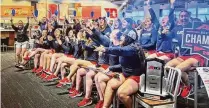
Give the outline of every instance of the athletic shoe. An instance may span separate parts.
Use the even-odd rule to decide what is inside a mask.
[[[47,74],[43,72],[42,73],[39,77],[42,79],[46,78],[47,76]]]
[[[183,88],[183,86],[184,85],[180,84],[177,96],[180,96]]]
[[[53,75],[46,76],[48,77],[44,80],[49,81],[53,81],[57,79],[58,79],[58,77],[52,74]]]
[[[20,64],[15,64],[15,67],[18,68],[19,68]]]
[[[39,73],[43,71],[43,67],[39,67],[36,71],[36,73]]]
[[[81,95],[84,93],[77,91],[79,90],[73,90],[75,91],[71,94],[68,95],[72,98],[83,96]]]
[[[63,84],[59,83],[55,86],[58,88],[60,88],[64,86]]]
[[[65,78],[61,80],[60,79],[59,83],[64,84],[71,84],[71,81],[67,78]]]
[[[51,75],[53,73],[49,70],[51,69],[48,69],[44,71],[46,74]]]
[[[32,72],[35,73],[37,69],[38,68],[33,68]]]
[[[25,68],[25,66],[23,65],[19,65],[17,68],[24,70]]]
[[[84,107],[92,104],[92,99],[88,99],[84,98],[81,102],[78,103],[78,107]]]
[[[193,87],[190,85],[188,86],[184,86],[183,89],[181,93],[181,97],[183,98],[187,98],[191,93]]]
[[[27,57],[23,58],[24,60],[29,61],[30,59],[30,57],[26,56]]]
[[[95,106],[95,108],[102,108],[103,106],[104,101],[102,100],[103,101],[100,100]]]
[[[69,91],[69,94],[75,93],[73,92],[77,89],[75,87],[71,87],[68,91]]]

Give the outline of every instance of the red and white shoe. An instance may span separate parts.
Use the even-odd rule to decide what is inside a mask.
[[[68,95],[72,98],[83,96],[82,95],[83,93],[76,90],[73,90],[75,91],[71,94]]]
[[[43,67],[39,67],[36,71],[36,74],[40,74],[43,70]]]
[[[103,106],[104,101],[102,100],[100,100],[95,106],[95,108],[102,108]]]
[[[32,72],[35,73],[37,69],[38,68],[33,68]]]
[[[67,85],[65,84],[71,84],[71,81],[67,78],[65,78],[61,80],[60,79],[59,83]]]
[[[44,71],[46,74],[51,75],[53,73],[49,70],[51,69],[48,69]]]
[[[69,91],[69,94],[75,93],[73,92],[77,89],[75,87],[71,87],[68,91]]]
[[[47,74],[43,72],[42,73],[39,77],[42,79],[46,78],[47,76]]]
[[[92,104],[92,99],[88,99],[84,98],[83,100],[78,103],[78,107],[84,107]]]
[[[52,74],[52,75],[47,76],[45,80],[46,81],[53,81],[60,78],[58,78],[58,77]]]
[[[191,94],[193,90],[193,86],[191,85],[187,86],[184,86],[182,90],[181,95],[182,98],[186,98]]]
[[[63,84],[59,83],[55,86],[58,88],[60,88],[64,86]]]

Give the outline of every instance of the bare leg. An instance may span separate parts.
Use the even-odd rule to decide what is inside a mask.
[[[139,84],[137,82],[132,79],[128,79],[119,87],[118,92],[119,93],[117,93],[120,100],[125,104],[126,108],[132,108],[132,104],[133,100],[132,101],[131,95],[137,92],[139,87],[138,88]]]
[[[40,54],[36,54],[34,58],[34,68],[35,68],[39,67],[37,66],[39,61]]]

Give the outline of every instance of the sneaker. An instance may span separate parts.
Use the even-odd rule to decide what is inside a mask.
[[[61,80],[60,79],[59,83],[64,84],[71,84],[71,81],[67,78],[65,78]]]
[[[47,73],[46,75],[43,71],[42,73],[39,77],[42,79],[46,78],[47,77]]]
[[[24,69],[25,69],[25,66],[24,65],[20,65],[15,68]]]
[[[180,84],[177,96],[180,96],[183,88],[183,86],[184,85]]]
[[[81,95],[84,93],[77,91],[79,90],[73,90],[75,91],[71,94],[68,95],[72,98],[83,96]]]
[[[43,71],[43,67],[39,67],[36,71],[36,73],[39,73]]]
[[[30,57],[26,56],[27,57],[23,58],[24,60],[29,61],[30,59]]]
[[[44,71],[46,74],[51,75],[53,73],[49,70],[51,69],[48,69]]]
[[[92,100],[90,99],[88,99],[84,98],[83,100],[78,103],[78,107],[84,107],[92,104]]]
[[[104,101],[102,100],[100,100],[95,106],[95,108],[102,108],[103,106]]]
[[[60,88],[64,86],[63,84],[59,83],[55,86],[58,88]]]
[[[193,87],[190,85],[188,86],[184,86],[181,93],[181,97],[183,98],[187,98],[191,93]]]
[[[32,72],[35,73],[37,69],[38,68],[33,68]]]
[[[73,92],[77,89],[75,87],[71,87],[68,91],[69,91],[69,94],[75,93]]]
[[[20,64],[15,64],[15,67],[18,68],[19,68]]]
[[[52,74],[53,75],[46,76],[48,77],[44,80],[49,81],[53,81],[57,79],[58,79],[58,77]]]

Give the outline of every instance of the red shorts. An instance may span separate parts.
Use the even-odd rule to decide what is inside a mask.
[[[106,70],[109,66],[110,65],[104,64],[103,64],[100,66]]]
[[[157,57],[165,56],[171,59],[174,58],[174,54],[172,53],[168,53],[156,52],[155,55],[156,53]]]
[[[193,58],[197,60],[198,62],[199,60],[200,66],[204,66],[204,62],[205,62],[204,58],[199,55],[195,54],[194,55],[188,56],[182,56],[178,57],[185,61],[186,60],[190,58]]]
[[[155,53],[157,51],[155,50],[147,50],[147,52],[149,55]]]
[[[90,61],[92,64],[97,65],[97,62],[93,61]]]
[[[130,79],[131,79],[138,83],[140,83],[140,76],[133,76],[125,77],[124,73],[123,76],[127,79],[125,80]]]

